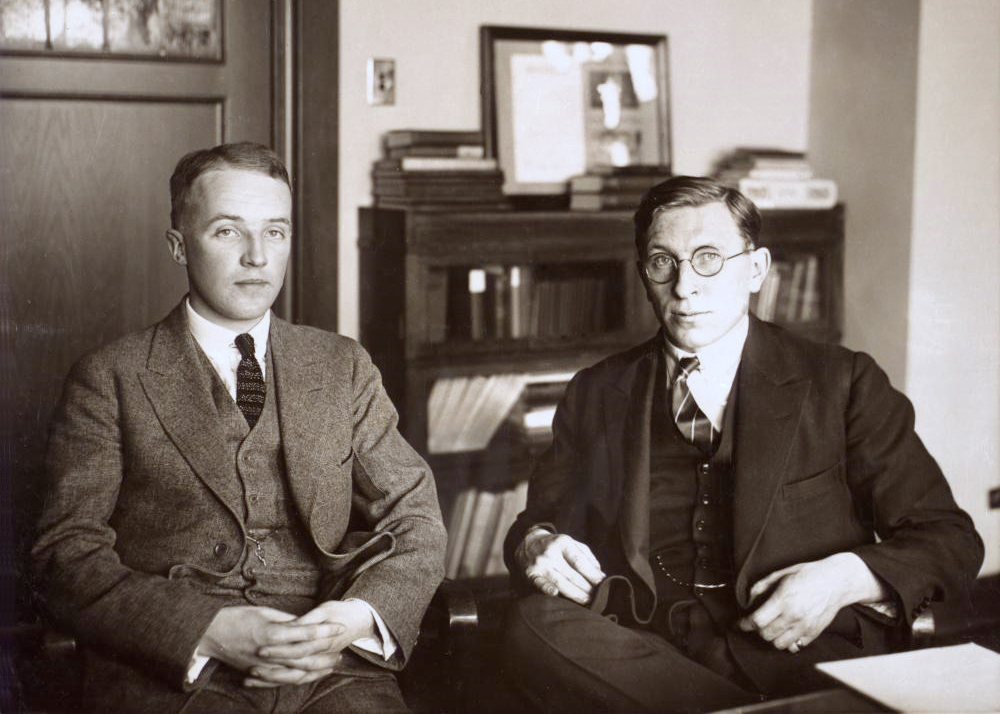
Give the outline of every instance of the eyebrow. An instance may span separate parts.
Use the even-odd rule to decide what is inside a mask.
[[[224,221],[245,222],[244,217],[238,215],[224,214],[218,214],[210,219],[209,223],[214,223],[220,221]],[[279,223],[291,226],[291,222],[288,218],[282,217],[266,219],[265,223]]]

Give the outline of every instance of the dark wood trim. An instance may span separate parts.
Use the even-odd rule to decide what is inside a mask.
[[[294,127],[293,137],[298,199],[296,205],[297,240],[293,263],[295,278],[292,315],[295,322],[336,331],[338,324],[338,225],[339,103],[338,93],[339,53],[339,2],[335,0],[294,0],[295,50],[293,87]]]

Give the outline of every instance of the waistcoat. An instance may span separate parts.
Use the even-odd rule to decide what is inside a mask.
[[[212,393],[225,440],[218,447],[225,450],[231,469],[230,478],[239,483],[243,501],[243,525],[246,536],[244,547],[238,566],[213,586],[209,594],[241,600],[247,604],[268,606],[296,614],[303,614],[314,608],[320,574],[313,552],[313,546],[291,497],[283,455],[276,403],[273,363],[268,349],[266,360],[266,396],[263,410],[255,426],[251,429],[239,408],[207,359],[202,354],[202,363],[212,374]]]
[[[675,603],[696,598],[703,602],[720,625],[728,621],[735,615],[734,580],[732,553],[733,527],[732,513],[733,469],[732,461],[734,394],[729,397],[719,444],[713,455],[708,455],[684,439],[672,418],[665,369],[658,370],[653,402],[650,453],[650,561],[656,582],[658,609],[669,608]],[[692,583],[722,586],[713,588],[694,587]]]

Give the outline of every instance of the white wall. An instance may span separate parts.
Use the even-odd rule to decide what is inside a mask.
[[[665,34],[669,37],[671,105],[674,166],[677,172],[705,173],[718,154],[737,145],[768,145],[800,150],[806,149],[810,40],[811,0],[533,0],[341,0],[339,251],[339,330],[345,334],[358,336],[358,296],[357,207],[371,204],[370,166],[379,155],[379,138],[388,129],[411,128],[472,129],[480,126],[478,27],[483,24],[510,25]],[[395,106],[370,108],[365,102],[365,64],[370,56],[396,59],[397,90]]]
[[[847,211],[845,236],[844,345],[872,354],[897,386],[903,386],[906,366],[909,271],[917,87],[919,0],[821,0],[815,4],[812,47],[809,144],[810,156],[818,174],[836,179]]]
[[[1000,512],[988,510],[988,491],[1000,483],[1000,202],[1000,2],[993,0],[818,0],[815,4],[809,139],[810,154],[818,168],[838,180],[847,208],[845,279],[845,344],[872,353],[916,406],[916,429],[944,470],[960,505],[970,512],[987,545],[984,573],[1000,572]]]
[[[987,489],[1000,486],[1000,252],[1000,4],[996,0],[922,0],[919,41],[920,64],[918,90],[911,258],[907,390],[917,407],[917,428],[951,480],[957,499],[971,512],[988,547],[984,572],[1000,572],[1000,511],[987,509]]]

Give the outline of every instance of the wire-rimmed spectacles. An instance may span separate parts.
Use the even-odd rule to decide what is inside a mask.
[[[698,249],[688,258],[678,260],[664,253],[655,253],[647,257],[643,262],[643,270],[647,277],[654,283],[661,284],[669,283],[676,279],[680,264],[686,261],[689,262],[694,272],[703,277],[711,277],[717,275],[723,268],[727,260],[750,253],[754,248],[748,248],[738,253],[728,256],[724,256],[715,248],[706,246]]]

